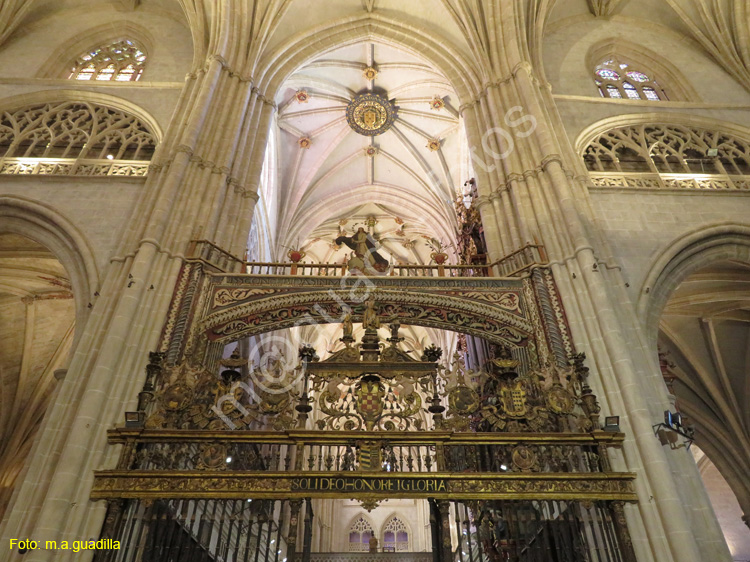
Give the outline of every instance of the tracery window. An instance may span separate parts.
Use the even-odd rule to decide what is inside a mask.
[[[75,60],[69,78],[77,80],[118,81],[135,81],[139,79],[143,71],[146,60],[146,55],[141,47],[131,39],[121,39],[110,44],[93,49],[82,54]]]
[[[0,174],[107,175],[146,175],[156,144],[152,131],[137,117],[119,110],[92,103],[67,101],[39,104],[0,114]]]
[[[359,517],[351,524],[349,531],[349,552],[369,552],[369,544],[370,538],[374,535],[372,527],[363,517]]]
[[[726,133],[694,127],[660,124],[640,124],[611,129],[590,142],[584,151],[583,157],[595,185],[603,187],[705,188],[716,189],[750,189],[750,142]]]
[[[609,57],[594,69],[594,79],[601,96],[617,99],[640,99],[653,101],[668,100],[666,94],[653,78],[645,73],[635,69],[628,63],[616,57]]]
[[[406,526],[402,520],[395,515],[383,526],[383,552],[408,552],[410,549],[408,531]]]

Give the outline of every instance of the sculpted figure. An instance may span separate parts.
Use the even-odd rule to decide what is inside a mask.
[[[365,311],[363,317],[363,327],[366,329],[374,329],[376,330],[380,328],[380,321],[374,307],[375,305],[374,298],[370,297],[367,301]]]
[[[343,334],[344,338],[351,338],[353,333],[353,327],[352,320],[350,312],[346,314],[343,323]]]

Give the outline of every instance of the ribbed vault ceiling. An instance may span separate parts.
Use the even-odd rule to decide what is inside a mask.
[[[401,234],[384,244],[384,253],[395,261],[429,262],[430,249],[420,242],[415,252],[399,242],[422,239],[424,235],[448,242],[455,237],[455,220],[452,208],[456,187],[468,178],[468,170],[461,169],[462,151],[465,143],[454,90],[440,72],[415,56],[387,45],[365,42],[340,48],[306,64],[289,77],[277,99],[279,110],[277,119],[279,223],[282,245],[288,247],[304,245],[319,257],[339,261],[345,257],[346,247],[330,253],[332,240],[341,233],[351,234],[351,227],[369,216],[375,217],[382,232],[401,229]],[[345,113],[347,105],[356,95],[369,92],[381,94],[397,105],[398,115],[392,128],[375,137],[360,135],[349,127]],[[370,66],[378,72],[374,79],[365,78],[364,72]],[[303,137],[311,140],[308,148],[302,148],[299,142]],[[307,100],[299,101],[297,92],[306,92]],[[440,141],[432,149],[427,146],[431,140]]]
[[[750,396],[750,265],[738,262],[722,262],[693,274],[680,285],[668,302],[660,325],[662,341],[673,350],[673,359],[683,374],[680,379],[680,392],[688,400],[701,402],[721,420],[735,420],[746,432],[750,425],[750,409],[739,397]]]

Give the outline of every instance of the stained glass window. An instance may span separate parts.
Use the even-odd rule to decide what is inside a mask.
[[[600,77],[611,80],[620,80],[620,75],[614,71],[606,68],[596,70],[596,74]]]
[[[647,73],[632,69],[629,63],[614,57],[604,61],[594,69],[594,79],[601,96],[617,99],[625,99],[657,101],[669,99],[661,88]]]
[[[630,71],[626,73],[628,77],[638,82],[646,82],[650,81],[649,77],[646,75],[640,72],[634,71]]]
[[[647,86],[643,88],[643,91],[647,98],[648,99],[652,101],[659,101],[660,99],[658,95],[654,89]]]
[[[139,79],[145,66],[146,58],[144,50],[135,42],[129,39],[122,39],[105,46],[99,47],[86,52],[79,56],[73,64],[69,78],[79,80],[116,81],[135,81]]]
[[[633,85],[628,82],[623,82],[623,88],[628,98],[633,99],[640,99],[640,94]]]
[[[619,99],[622,98],[620,91],[617,87],[613,86],[608,86],[606,90],[607,90],[607,96],[611,98],[615,98]]]

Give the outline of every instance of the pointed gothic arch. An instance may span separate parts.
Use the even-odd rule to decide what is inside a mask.
[[[156,42],[151,32],[142,26],[129,20],[120,20],[111,22],[91,28],[85,33],[71,37],[58,45],[47,59],[40,67],[35,76],[41,78],[68,78],[70,74],[70,65],[79,55],[87,50],[106,45],[123,38],[132,40],[139,45],[148,56],[153,50]]]
[[[407,518],[401,516],[397,511],[386,518],[380,532],[380,544],[384,552],[410,552],[413,541],[413,535]]]
[[[478,69],[443,37],[431,36],[413,28],[407,29],[383,16],[375,18],[369,14],[356,19],[349,19],[320,27],[310,32],[298,34],[261,59],[259,65],[259,88],[268,97],[273,97],[287,78],[301,65],[329,51],[364,40],[379,42],[395,46],[429,62],[442,71],[456,90],[461,104],[469,103],[482,91],[483,85]]]
[[[644,324],[650,341],[655,342],[660,317],[670,295],[690,274],[710,264],[723,259],[737,259],[750,262],[750,224],[723,223],[706,226],[684,234],[670,243],[652,263],[642,285],[637,305],[638,316]]]
[[[348,538],[348,552],[369,552],[369,543],[370,537],[377,536],[376,528],[369,517],[363,511],[353,517],[350,522],[345,528],[347,531],[346,541]]]
[[[604,61],[614,59],[629,65],[628,71],[635,71],[647,74],[649,78],[657,84],[657,88],[671,101],[700,101],[700,97],[681,71],[667,59],[646,46],[638,44],[620,37],[606,39],[598,42],[590,47],[585,60],[588,69],[592,72]]]
[[[705,365],[701,350],[706,343],[702,340],[687,337],[697,332],[683,332],[669,324],[659,326],[668,302],[683,283],[697,273],[705,277],[707,269],[716,264],[741,263],[750,269],[750,224],[723,223],[711,225],[694,230],[676,239],[654,260],[642,286],[637,306],[638,314],[646,329],[646,334],[653,349],[657,349],[657,337],[662,351],[674,352],[676,364],[666,357],[671,372],[678,408],[690,421],[696,432],[696,442],[714,464],[728,484],[744,512],[750,511],[750,488],[743,467],[747,466],[747,437],[737,416],[744,416],[744,403],[740,402],[737,410],[733,409],[727,393],[734,393],[731,381],[732,372],[726,367],[733,364],[731,356],[722,356],[722,348],[718,340],[707,350],[710,358]],[[709,332],[708,339],[717,338],[729,332],[714,331],[713,318],[691,318],[686,311],[680,311],[680,325],[693,321]],[[734,297],[747,299],[747,293],[739,294],[741,286],[735,281],[731,290]],[[711,377],[721,377],[728,387]],[[732,319],[732,330],[736,330],[738,324]],[[709,294],[712,302],[719,293]],[[723,352],[736,349],[730,345]]]
[[[13,110],[24,107],[46,103],[71,102],[78,102],[91,103],[108,107],[135,116],[138,120],[143,122],[158,144],[162,141],[164,134],[162,127],[153,115],[142,107],[122,97],[97,92],[68,89],[58,90],[41,90],[8,97],[0,99],[0,111]]]
[[[45,246],[56,256],[70,276],[70,280],[75,300],[76,320],[76,331],[74,342],[78,342],[89,311],[87,304],[93,297],[93,293],[99,289],[99,275],[94,256],[85,237],[72,222],[53,208],[41,202],[19,196],[0,196],[0,233],[9,233],[20,234]]]

